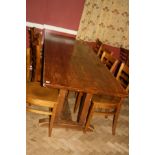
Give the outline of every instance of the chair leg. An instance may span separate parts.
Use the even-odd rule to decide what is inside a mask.
[[[49,129],[48,136],[51,137],[52,129],[51,120],[52,122],[52,116],[50,114],[49,119],[49,127],[48,131]]]
[[[117,107],[116,112],[113,118],[112,131],[112,135],[115,135],[117,122],[120,111],[121,107],[121,103],[119,103]]]
[[[56,111],[57,107],[57,104],[55,104],[53,108],[49,108],[52,112],[52,117],[50,114],[49,119],[49,137],[51,137],[52,130],[55,118]]]
[[[49,119],[49,129],[48,136],[51,137],[52,130],[54,121],[54,115],[51,116],[50,114]],[[52,110],[52,108],[49,108],[50,113]]]
[[[52,130],[54,122],[55,115],[52,115],[51,117],[50,115],[49,122],[50,120],[49,125],[49,137],[51,137]]]
[[[86,122],[84,130],[85,133],[90,125],[90,120],[92,119],[94,111],[94,103],[92,101],[92,103],[89,110]]]
[[[79,107],[83,94],[84,93],[80,92],[77,94],[76,101],[74,107],[74,114],[76,112],[78,107]]]

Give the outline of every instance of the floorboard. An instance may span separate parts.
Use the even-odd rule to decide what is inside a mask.
[[[72,129],[58,128],[54,128],[52,132],[52,136],[48,138],[48,132],[47,128],[39,127],[38,122],[39,119],[42,118],[42,115],[38,115],[31,113],[27,113],[27,120],[26,125],[27,130],[26,137],[26,142],[27,146],[26,151],[27,155],[128,155],[129,153],[129,125],[129,104],[127,99],[122,106],[115,137],[111,133],[111,128],[112,118],[109,117],[106,119],[102,117],[98,117],[94,116],[92,123],[96,129],[92,132],[88,132],[85,134],[80,131]],[[73,93],[70,93],[68,101],[71,114],[73,119],[75,120],[77,116],[73,113],[73,109],[75,98]]]

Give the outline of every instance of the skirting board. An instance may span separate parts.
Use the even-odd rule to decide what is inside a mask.
[[[41,24],[29,22],[26,22],[26,26],[31,27],[35,27],[41,29],[53,30],[54,31],[66,33],[74,35],[77,35],[77,31],[73,30],[66,29],[61,27],[51,26],[52,25]]]

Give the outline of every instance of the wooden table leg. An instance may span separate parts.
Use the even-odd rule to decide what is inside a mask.
[[[75,113],[80,105],[83,94],[82,92],[79,92],[76,98],[76,100],[74,108],[74,113]]]
[[[59,127],[70,128],[79,130],[83,130],[83,128],[85,124],[88,112],[89,107],[91,102],[92,94],[88,94],[84,95],[83,100],[83,104],[79,105],[81,106],[78,114],[78,120],[80,121],[76,122],[75,122],[71,120],[64,120],[60,118],[62,118],[64,103],[65,105],[65,99],[68,92],[67,90],[62,90],[64,89],[60,90],[59,95],[58,101],[58,105],[56,113],[56,117],[54,123],[54,127]],[[43,118],[45,119],[40,119],[39,121],[39,125],[43,127],[48,127],[49,119],[47,118]],[[88,131],[93,131],[93,128],[88,128]]]
[[[68,90],[60,89],[58,100],[58,103],[55,117],[55,121],[53,122],[56,122],[60,120],[61,119],[61,115],[63,110],[63,106],[65,101],[66,96],[68,92]]]
[[[93,95],[88,93],[86,95],[83,103],[81,103],[78,115],[78,119],[79,125],[80,123],[83,127],[85,124],[87,116],[91,101]]]

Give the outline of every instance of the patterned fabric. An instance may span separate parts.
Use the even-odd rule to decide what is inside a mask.
[[[80,40],[89,41],[95,41],[98,37],[104,44],[108,44],[117,47],[122,47],[128,49],[129,49],[128,36],[129,36],[128,32],[129,20],[129,10],[128,5],[129,7],[129,1],[127,0],[86,0],[85,3],[83,12],[80,23],[79,28],[76,39]]]

